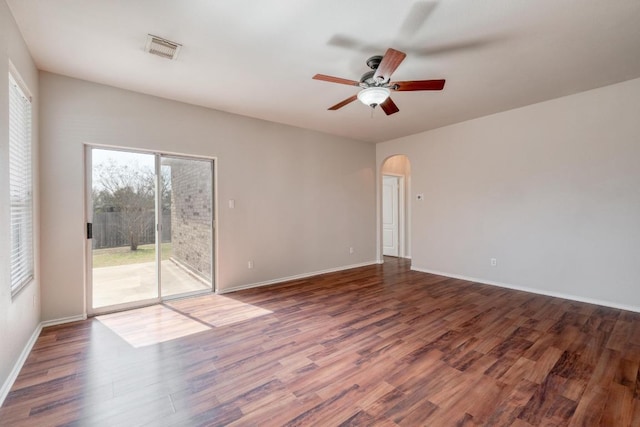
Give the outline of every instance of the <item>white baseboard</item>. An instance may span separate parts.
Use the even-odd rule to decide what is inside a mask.
[[[86,315],[81,315],[71,316],[63,318],[46,321],[41,322],[41,324],[42,328],[52,326],[68,323],[72,322],[86,320],[88,315],[84,314]]]
[[[51,326],[82,320],[86,320],[86,315],[81,315],[77,316],[74,316],[42,322],[38,324],[22,351],[11,372],[0,389],[0,407],[2,406],[20,372],[39,336],[44,327]]]
[[[404,259],[410,260],[412,259],[411,256],[389,256],[393,258]],[[384,259],[381,259],[377,261],[377,263],[382,264],[384,263]]]
[[[509,284],[455,274],[443,272],[412,266],[411,270],[452,278],[464,280],[499,287],[521,291],[542,295],[565,299],[569,300],[597,305],[618,309],[640,313],[640,307],[621,304],[613,302],[557,292]]]
[[[2,406],[7,396],[26,360],[37,340],[42,330],[42,324],[40,323],[36,327],[24,348],[5,382],[0,390],[0,406]]]
[[[296,275],[260,282],[237,286],[217,291],[218,294],[224,294],[246,289],[248,289],[282,283],[289,281],[302,279],[323,274],[335,272],[382,263],[381,259],[376,261],[372,261],[329,269]]]

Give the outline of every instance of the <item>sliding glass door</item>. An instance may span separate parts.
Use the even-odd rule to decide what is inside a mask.
[[[213,211],[212,194],[212,162],[208,160],[181,158],[162,155],[161,162],[162,215],[163,219],[161,253],[161,290],[163,297],[181,295],[212,289],[212,244],[213,240],[212,215]]]
[[[88,147],[87,154],[88,173],[87,177],[88,221],[87,228],[89,253],[88,262],[88,312],[93,314],[160,302],[163,298],[210,292],[213,287],[213,160],[197,159]]]

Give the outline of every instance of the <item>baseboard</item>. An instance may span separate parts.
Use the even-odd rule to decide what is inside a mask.
[[[21,353],[8,377],[0,390],[0,407],[2,406],[7,396],[26,360],[37,340],[42,330],[42,323],[38,324]]]
[[[40,322],[37,326],[26,344],[8,377],[0,389],[0,407],[2,406],[12,387],[38,338],[41,332],[44,327],[57,325],[82,320],[86,320],[86,315],[78,315],[80,316],[75,316],[47,321]]]
[[[237,286],[231,288],[220,290],[216,293],[220,294],[224,294],[246,289],[278,284],[289,281],[302,279],[324,274],[347,270],[382,263],[382,261],[375,260],[377,261],[372,261],[329,269],[296,275],[260,282]]]
[[[41,324],[42,328],[52,326],[68,323],[72,322],[86,320],[88,315],[84,314],[86,315],[81,315],[71,316],[63,318],[55,319],[41,322]]]
[[[389,256],[393,258],[404,259],[410,260],[412,259],[411,256]],[[381,259],[377,261],[377,263],[382,264],[384,263],[384,259]]]
[[[600,300],[591,298],[539,289],[514,285],[506,283],[471,277],[450,273],[438,271],[412,266],[411,270],[442,276],[474,282],[494,286],[521,291],[564,299],[579,302],[591,304],[640,313],[640,307],[621,304],[609,301]]]

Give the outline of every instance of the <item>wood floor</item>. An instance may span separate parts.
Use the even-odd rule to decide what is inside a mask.
[[[447,426],[452,425],[529,426],[533,425],[614,426],[640,425],[640,314],[409,271],[407,261],[389,258],[383,266],[372,266],[221,296],[214,295],[179,301],[152,308],[44,329],[0,412],[0,425],[68,426],[195,426],[206,425],[253,426],[308,425],[337,426]]]

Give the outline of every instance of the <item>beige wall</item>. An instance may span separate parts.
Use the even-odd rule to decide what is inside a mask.
[[[33,95],[33,147],[34,163],[38,162],[38,78],[37,71],[5,2],[0,0],[0,73],[1,77],[0,92],[0,403],[9,385],[8,380],[19,357],[40,322],[40,308],[39,275],[37,259],[39,250],[38,239],[39,235],[38,224],[38,200],[37,167],[34,171],[35,208],[34,252],[36,257],[35,280],[12,299],[9,281],[10,274],[9,255],[10,250],[9,217],[9,182],[8,159],[9,155],[8,128],[8,83],[9,61],[13,64]]]
[[[411,162],[413,203],[412,208],[413,243],[412,264],[415,269],[438,272],[589,301],[599,302],[640,311],[640,261],[640,121],[640,78],[618,84],[442,128],[377,145],[378,169],[384,159],[393,154],[406,154]],[[417,193],[425,193],[425,202],[414,201]],[[497,258],[497,267],[490,267],[490,258]]]
[[[84,192],[83,143],[101,144],[192,155],[217,157],[218,161],[218,233],[219,243],[218,286],[221,291],[302,274],[373,262],[376,258],[375,199],[375,147],[371,144],[211,110],[48,73],[40,72],[42,152],[41,172],[42,194],[42,267],[43,320],[55,319],[82,314],[84,310]],[[229,199],[235,199],[235,210],[228,207]],[[254,261],[254,269],[247,269],[248,260]],[[349,254],[349,247],[354,247],[355,253]]]

